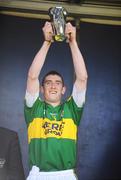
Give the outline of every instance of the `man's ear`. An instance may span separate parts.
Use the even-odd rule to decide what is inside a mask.
[[[44,92],[44,89],[42,85],[40,87],[40,91],[43,95]]]
[[[62,95],[64,95],[66,91],[66,86],[63,86],[62,91]]]

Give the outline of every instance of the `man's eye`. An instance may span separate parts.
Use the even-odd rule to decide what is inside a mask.
[[[47,85],[50,85],[51,83],[52,82],[47,82]]]
[[[56,85],[60,85],[62,83],[60,82],[56,82]]]
[[[46,84],[44,85],[50,85],[52,83],[48,81],[44,83]]]

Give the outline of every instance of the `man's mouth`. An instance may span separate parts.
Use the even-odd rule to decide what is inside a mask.
[[[57,91],[51,91],[50,94],[57,94]]]

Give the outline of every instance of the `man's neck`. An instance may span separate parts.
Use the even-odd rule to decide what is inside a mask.
[[[59,106],[61,102],[50,102],[45,100],[46,103],[54,107],[58,106],[58,104]]]

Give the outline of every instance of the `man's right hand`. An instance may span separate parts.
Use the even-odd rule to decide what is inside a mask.
[[[72,43],[76,41],[76,27],[74,27],[69,21],[66,25],[65,32],[65,34],[67,38],[67,42],[72,44]]]
[[[44,27],[42,28],[44,35],[45,41],[52,42],[53,42],[53,31],[52,26],[50,22],[46,21]]]

